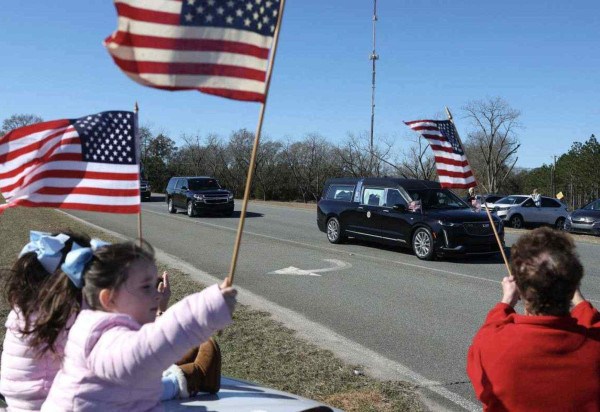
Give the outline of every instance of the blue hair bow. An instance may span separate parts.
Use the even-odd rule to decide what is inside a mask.
[[[49,233],[34,231],[30,231],[30,242],[24,246],[18,257],[20,257],[27,253],[35,252],[40,263],[49,274],[53,274],[57,268],[62,258],[61,250],[65,247],[65,243],[69,240],[69,236],[64,234],[60,234],[53,236]]]
[[[80,289],[83,287],[83,272],[87,264],[92,260],[94,251],[101,247],[109,245],[111,244],[97,239],[92,239],[90,243],[92,247],[83,247],[74,242],[70,252],[67,255],[64,262],[61,266],[62,271],[66,274],[75,286]]]

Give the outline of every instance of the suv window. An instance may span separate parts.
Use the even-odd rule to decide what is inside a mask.
[[[526,200],[528,198],[525,196],[508,196],[496,202],[496,204],[505,205],[503,204],[510,205],[519,204]]]
[[[374,206],[382,206],[383,204],[385,189],[379,188],[365,187],[363,191],[363,195],[362,197],[361,204],[369,205]]]
[[[542,198],[541,205],[542,207],[555,208],[559,208],[561,205],[556,201],[552,199],[548,198]]]
[[[185,180],[186,179],[178,179],[176,184],[175,187],[176,189],[180,189],[184,186]]]
[[[194,179],[189,179],[189,185],[188,189],[194,191],[214,189],[220,189],[220,185],[218,183],[216,179],[206,179],[196,178]]]
[[[529,198],[522,204],[522,207],[535,207],[535,203],[533,199]]]
[[[333,200],[348,201],[352,201],[352,197],[354,190],[354,185],[331,185],[328,190],[324,199]]]
[[[168,183],[167,188],[168,191],[172,190],[175,186],[176,183],[178,179],[174,178],[171,178]]]

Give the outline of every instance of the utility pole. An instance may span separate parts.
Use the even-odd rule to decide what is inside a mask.
[[[370,60],[372,61],[372,86],[371,109],[371,117],[370,140],[370,148],[371,158],[373,158],[373,140],[374,128],[375,106],[375,91],[376,69],[376,61],[380,58],[376,53],[376,23],[378,19],[377,16],[377,0],[374,0],[372,23],[373,50],[370,56]]]
[[[556,196],[556,155],[554,155],[553,158],[554,160],[552,170],[552,181],[551,188],[552,192],[551,195],[552,197]]]

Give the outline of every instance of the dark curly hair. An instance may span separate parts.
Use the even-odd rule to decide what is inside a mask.
[[[32,326],[32,315],[37,312],[38,308],[39,294],[53,281],[54,276],[46,270],[38,260],[35,252],[30,252],[22,255],[16,260],[11,269],[2,269],[4,280],[5,278],[4,294],[7,302],[13,310],[18,310],[24,321],[21,333],[27,334],[30,330]],[[61,264],[66,255],[71,249],[73,242],[75,242],[82,246],[89,246],[90,239],[87,235],[73,232],[69,230],[65,230],[51,234],[53,237],[61,233],[69,236],[62,251]]]
[[[511,250],[511,270],[522,298],[529,313],[537,315],[546,315],[563,316],[568,314],[572,297],[579,286],[584,273],[583,267],[575,250],[575,245],[570,235],[543,226],[520,237]]]

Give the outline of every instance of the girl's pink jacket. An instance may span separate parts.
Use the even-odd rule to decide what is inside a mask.
[[[5,396],[9,411],[39,411],[48,394],[53,381],[61,365],[61,359],[59,355],[63,353],[67,334],[63,331],[56,340],[56,355],[50,351],[45,352],[43,356],[37,358],[35,353],[28,344],[28,339],[19,332],[25,325],[19,310],[12,310],[7,317],[6,325],[6,332],[1,359],[0,382],[0,393]]]
[[[64,362],[55,379],[42,411],[162,411],[160,400],[162,372],[183,356],[186,351],[206,340],[216,331],[223,328],[231,322],[231,315],[218,286],[214,285],[201,292],[187,297],[173,306],[154,322],[141,326],[128,315],[89,310],[82,310],[69,333],[66,345]]]

